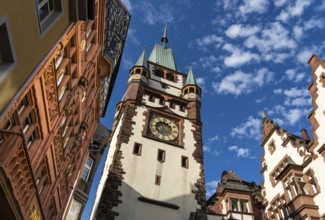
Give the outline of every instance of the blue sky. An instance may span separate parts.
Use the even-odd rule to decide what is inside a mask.
[[[307,117],[308,113],[311,109],[311,97],[307,89],[312,79],[311,70],[307,63],[311,55],[315,52],[320,58],[325,59],[325,40],[324,36],[325,20],[325,2],[317,0],[206,0],[199,1],[189,0],[167,0],[163,1],[145,0],[123,0],[124,4],[130,10],[132,17],[121,65],[119,73],[109,105],[106,117],[102,121],[107,127],[111,128],[116,103],[122,98],[127,86],[128,71],[135,63],[146,44],[149,54],[155,42],[160,43],[165,22],[168,21],[168,46],[172,46],[178,70],[187,74],[191,62],[198,82],[203,90],[201,111],[203,126],[203,136],[207,197],[213,193],[223,170],[233,170],[246,181],[254,181],[259,184],[263,179],[260,173],[261,163],[260,158],[263,152],[260,146],[261,140],[261,111],[291,133],[298,134],[301,129],[306,128],[310,133],[310,123]]]

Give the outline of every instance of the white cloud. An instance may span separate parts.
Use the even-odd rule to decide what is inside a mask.
[[[137,6],[137,9],[142,12],[142,16],[138,16],[143,19],[142,20],[143,22],[148,24],[150,25],[154,25],[159,22],[160,23],[170,22],[174,21],[175,18],[173,14],[174,12],[173,7],[172,7],[168,4],[163,4],[158,7],[154,7],[151,3],[147,1],[143,1],[142,3]]]
[[[245,73],[241,71],[237,71],[234,73],[223,78],[220,83],[213,82],[212,84],[212,88],[219,94],[223,93],[224,94],[233,94],[237,96],[243,94],[247,94],[260,87],[268,83],[273,79],[274,73],[265,68],[261,68],[263,69],[258,70],[256,74]]]
[[[204,78],[203,77],[200,77],[196,78],[196,80],[198,84],[204,93],[205,91],[206,93],[206,83]]]
[[[242,15],[244,15],[255,12],[261,14],[265,13],[267,11],[269,3],[268,4],[268,0],[243,0],[244,4],[239,7],[239,10]]]
[[[213,180],[206,183],[206,197],[208,198],[213,195],[216,191],[216,189],[220,181],[218,180]]]
[[[247,38],[247,39],[244,43],[246,47],[250,48],[254,48],[255,47],[261,52],[264,54],[270,53],[268,52],[272,51],[276,51],[288,49],[294,49],[298,46],[297,45],[295,41],[289,37],[290,32],[278,22],[276,22],[269,24],[268,27],[262,30],[260,36],[256,35],[251,36]]]
[[[287,1],[288,0],[274,0],[274,4],[276,7],[280,7],[284,5]]]
[[[216,189],[220,181],[218,180],[212,180],[214,181],[210,181],[206,183],[206,186],[212,188]]]
[[[122,2],[128,10],[130,12],[132,12],[133,8],[132,3],[131,4],[130,0],[122,0]]]
[[[309,106],[311,103],[311,97],[307,89],[298,89],[294,87],[288,90],[284,90],[283,93],[286,97],[284,103],[285,105],[293,107],[293,106],[297,107],[296,106],[300,107],[301,106]]]
[[[250,115],[246,122],[232,129],[231,133],[230,133],[233,137],[235,136],[241,138],[243,137],[248,138],[253,138],[257,140],[261,139],[260,138],[261,128],[261,119],[254,118],[251,116]]]
[[[281,94],[282,93],[282,89],[275,89],[273,90],[274,94]]]
[[[218,64],[219,60],[218,58],[213,55],[212,55],[205,57],[201,57],[198,62],[203,68],[207,68],[213,73],[219,74],[221,71],[221,70]]]
[[[229,149],[227,150],[231,151],[235,151],[237,157],[242,157],[246,158],[250,156],[250,152],[248,148],[244,148],[236,146],[231,146],[227,148]]]
[[[228,43],[223,46],[223,49],[231,54],[232,55],[226,57],[225,56],[224,63],[227,67],[238,67],[250,62],[251,60],[259,61],[259,57],[257,54],[246,51],[248,52],[243,51],[237,47]]]
[[[263,97],[255,100],[256,103],[260,103],[266,100],[266,96],[263,96]]]
[[[324,19],[316,18],[312,18],[308,20],[305,20],[301,23],[297,23],[293,28],[293,30],[295,38],[300,39],[304,37],[308,34],[308,30],[315,29],[323,29],[325,26],[325,21]]]
[[[281,11],[281,12],[276,18],[276,19],[281,21],[284,22],[288,21],[290,18],[297,17],[301,16],[304,12],[304,11],[312,2],[311,0],[305,1],[307,0],[296,0],[294,4],[290,5],[285,9]]]
[[[132,28],[129,28],[127,36],[128,40],[129,38],[131,42],[136,45],[140,45],[140,41],[139,40],[136,36],[136,29]]]
[[[244,26],[240,24],[233,24],[235,25],[231,25],[225,32],[226,35],[231,38],[243,37],[247,37],[255,34],[260,31],[260,27],[258,26]]]
[[[297,59],[300,63],[307,64],[308,61],[312,54],[313,54],[314,50],[311,48],[304,48],[306,49],[302,49],[297,55]]]
[[[297,71],[298,70],[293,69],[289,69],[285,72],[286,74],[286,76],[288,80],[293,82],[295,83],[299,82],[304,78],[305,74]]]
[[[221,154],[221,151],[217,151],[216,149],[211,149],[213,148],[209,145],[204,145],[203,147],[203,151],[206,153],[208,153],[212,155],[217,156]]]
[[[208,35],[200,38],[196,40],[197,45],[200,47],[208,46],[209,45],[214,44],[218,44],[216,45],[223,43],[223,38],[218,36],[214,34],[210,34],[212,35]]]
[[[290,109],[285,116],[285,117],[289,123],[290,125],[294,125],[299,121],[301,117],[306,115],[306,111],[305,111],[301,109]]]

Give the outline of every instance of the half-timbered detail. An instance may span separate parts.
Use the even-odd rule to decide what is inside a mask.
[[[25,45],[15,48],[18,62],[0,82],[0,198],[1,202],[0,213],[8,219],[78,219],[86,203],[95,172],[108,141],[109,131],[98,123],[100,117],[104,116],[109,98],[119,66],[130,19],[130,15],[123,5],[119,0],[92,0],[90,1],[80,1],[78,6],[75,1],[70,1],[61,5],[52,24],[44,25],[52,20],[36,22],[37,10],[26,10],[26,8],[37,8],[39,3],[35,1],[29,1],[13,8],[14,4],[0,3],[0,7],[9,14],[8,18],[14,27],[16,35],[27,36],[19,31],[19,24],[9,18],[17,16],[21,13],[29,13],[31,18],[26,25],[32,26],[29,38],[15,36],[20,42],[14,45]],[[74,216],[70,213],[71,207],[80,214]],[[0,21],[4,15],[0,14]],[[12,89],[6,88],[10,84]]]

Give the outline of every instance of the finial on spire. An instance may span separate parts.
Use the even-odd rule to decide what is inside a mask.
[[[167,33],[167,24],[169,23],[166,22],[164,30],[163,37],[162,36],[161,42],[163,42],[163,46],[165,47],[167,42],[168,42]]]
[[[266,119],[266,116],[263,110],[262,113],[262,118],[265,119]]]
[[[136,66],[142,66],[147,67],[146,51],[146,47],[144,44],[144,48],[143,51],[137,61],[135,65]]]

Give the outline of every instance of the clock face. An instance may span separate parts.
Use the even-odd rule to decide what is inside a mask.
[[[151,119],[149,127],[153,135],[158,138],[164,140],[175,140],[178,135],[178,127],[175,122],[166,118],[162,117],[156,117],[152,119]]]

